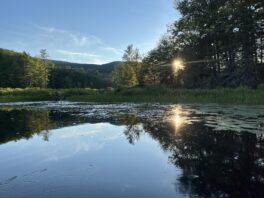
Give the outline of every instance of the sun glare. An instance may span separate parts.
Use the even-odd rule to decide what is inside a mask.
[[[174,59],[172,63],[173,72],[176,74],[181,70],[183,70],[185,67],[182,60],[180,59]]]

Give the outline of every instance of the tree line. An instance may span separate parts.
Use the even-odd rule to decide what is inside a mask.
[[[160,40],[157,46],[153,49],[144,57],[140,55],[139,50],[132,45],[128,46],[124,53],[122,62],[112,70],[112,82],[110,82],[109,77],[110,70],[107,74],[100,75],[100,72],[94,72],[85,70],[81,68],[63,67],[53,64],[48,59],[48,55],[46,50],[41,50],[39,57],[32,57],[25,52],[21,53],[0,49],[0,87],[19,87],[23,88],[27,87],[56,88],[83,88],[87,87],[96,88],[105,88],[110,86],[121,87],[127,87],[157,85],[164,85],[175,88],[206,88],[246,86],[254,88],[264,82],[264,57],[263,53],[264,37],[264,1],[260,0],[183,0],[175,1],[175,7],[179,12],[181,17],[168,27],[167,33]]]
[[[156,48],[152,50],[141,61],[134,57],[127,59],[131,52],[131,46],[128,47],[123,58],[125,62],[114,71],[113,76],[113,81],[115,85],[131,86],[138,85],[142,86],[163,84],[169,86],[183,88],[205,88],[246,86],[254,88],[259,84],[264,82],[264,59],[263,55],[264,33],[264,1],[260,0],[198,0],[183,0],[179,1],[175,1],[175,6],[182,16],[168,27],[168,31],[159,42]],[[183,65],[177,72],[173,72],[173,60]],[[132,67],[136,66],[132,71],[130,67]],[[124,76],[128,77],[123,80]]]
[[[30,88],[34,87],[45,88],[84,88],[88,87],[93,88],[103,88],[109,86],[109,82],[101,77],[99,74],[88,71],[81,68],[61,67],[54,64],[48,59],[49,57],[47,51],[43,49],[40,52],[39,56],[35,57],[30,56],[27,52],[20,53],[9,50],[4,49],[0,49],[0,87],[21,88]]]
[[[41,57],[37,58],[33,58],[28,54],[24,52],[20,53],[3,49],[0,49],[0,87],[45,87],[47,83],[46,67],[48,67]],[[42,51],[42,56],[45,56],[44,51]]]

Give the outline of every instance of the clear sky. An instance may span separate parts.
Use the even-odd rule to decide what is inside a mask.
[[[17,51],[25,51],[34,56],[38,54],[39,50],[43,48],[48,50],[51,59],[83,63],[95,63],[100,64],[121,59],[123,52],[127,45],[131,44],[140,49],[141,53],[146,53],[155,46],[159,39],[166,31],[166,26],[174,21],[178,18],[178,14],[174,7],[174,0],[1,0],[0,7],[0,48],[5,48]]]

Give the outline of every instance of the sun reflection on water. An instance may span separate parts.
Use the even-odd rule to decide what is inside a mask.
[[[171,115],[169,119],[173,126],[175,130],[175,133],[178,133],[181,128],[187,123],[187,117],[185,115],[186,111],[185,113],[182,108],[179,105],[178,107],[174,107],[171,112]]]

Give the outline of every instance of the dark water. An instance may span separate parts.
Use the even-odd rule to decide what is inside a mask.
[[[7,198],[66,197],[114,197],[162,197],[264,197],[264,106],[240,106],[194,105],[124,104],[112,104],[106,105],[79,103],[48,103],[13,103],[0,105],[0,197]]]

